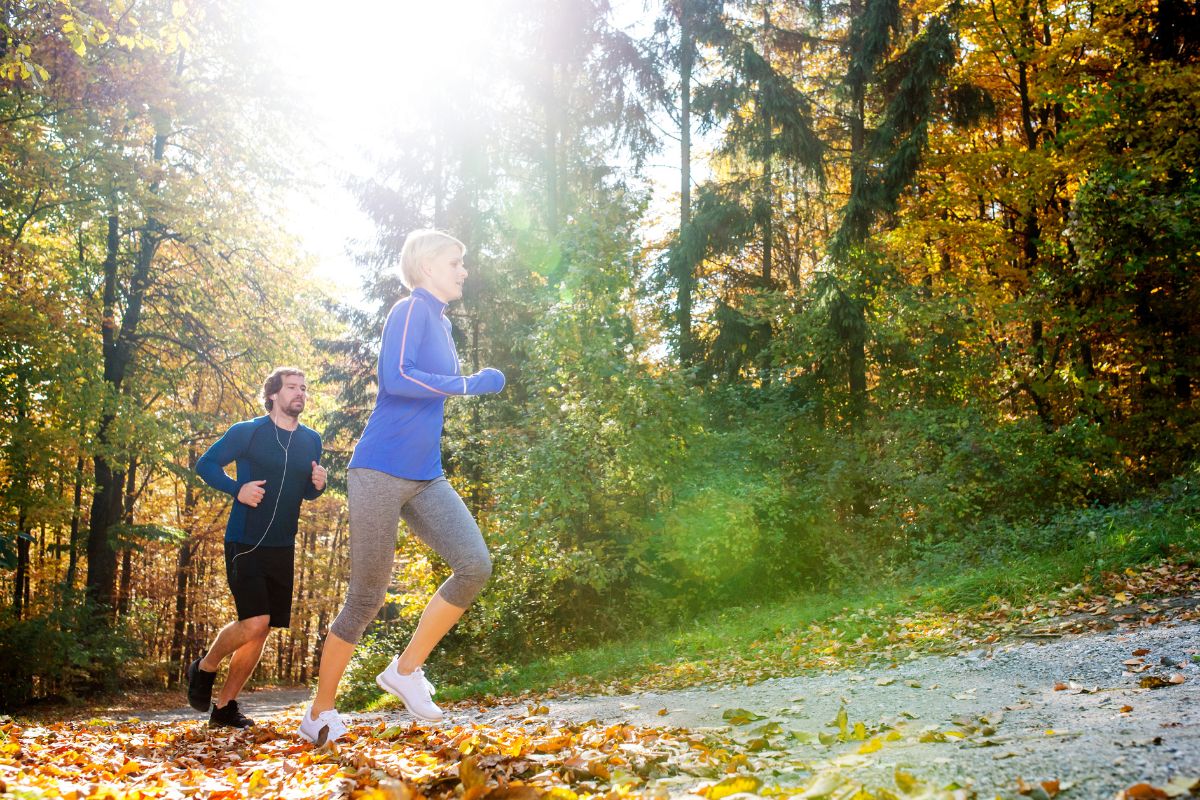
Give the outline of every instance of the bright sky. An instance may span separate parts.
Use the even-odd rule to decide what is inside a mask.
[[[303,102],[304,142],[310,149],[298,159],[313,163],[310,185],[297,186],[290,199],[285,221],[317,263],[317,275],[331,282],[346,301],[359,302],[360,273],[346,249],[352,239],[371,239],[373,227],[345,186],[347,176],[367,174],[371,167],[370,154],[378,149],[392,121],[414,86],[410,77],[420,72],[422,63],[454,53],[455,45],[430,31],[455,29],[451,22],[467,3],[461,0],[431,2],[344,0],[333,4],[311,0],[264,0],[250,6],[260,15],[259,31],[266,48],[265,56]]]
[[[315,162],[311,185],[297,187],[290,199],[285,222],[317,261],[316,275],[332,283],[343,300],[361,304],[360,273],[346,249],[352,240],[370,240],[374,228],[345,186],[346,176],[370,174],[372,153],[378,152],[398,115],[411,106],[421,81],[451,60],[470,59],[479,49],[473,43],[489,35],[485,10],[489,0],[342,0],[332,4],[324,0],[262,0],[249,6],[257,10],[266,56],[304,102],[305,137],[311,150],[304,160]],[[618,25],[636,25],[646,17],[641,0],[617,0]],[[677,191],[678,170],[667,165],[665,172],[656,172],[655,181]],[[668,165],[677,162],[677,147],[670,141],[656,162]]]

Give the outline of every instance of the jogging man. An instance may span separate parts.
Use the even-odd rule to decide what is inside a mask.
[[[194,710],[210,713],[209,726],[245,728],[254,723],[239,711],[236,697],[257,664],[271,628],[289,627],[293,587],[295,539],[302,500],[314,500],[324,491],[328,474],[320,464],[322,444],[319,434],[298,422],[308,396],[303,372],[293,367],[274,368],[263,384],[261,397],[268,414],[234,425],[197,460],[196,471],[207,484],[234,497],[224,539],[226,571],[238,618],[223,628],[205,654],[191,663],[186,670],[188,703]],[[212,696],[214,679],[222,661],[232,655],[224,686],[214,703]],[[236,479],[228,477],[223,467],[236,461]]]

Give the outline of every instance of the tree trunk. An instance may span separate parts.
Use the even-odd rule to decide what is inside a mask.
[[[314,587],[314,579],[316,568],[316,543],[317,537],[314,532],[304,538],[305,550],[304,560],[309,566],[307,583],[302,594],[303,624],[300,642],[300,667],[299,682],[303,684],[307,683],[311,675],[310,670],[310,660],[307,645],[311,638],[312,632],[311,628],[313,605],[312,600],[316,594]]]
[[[14,577],[13,598],[12,606],[15,618],[21,619],[25,610],[27,594],[26,587],[29,580],[31,532],[27,531],[30,476],[30,466],[27,451],[18,447],[16,458],[17,462],[13,471],[18,516],[17,525],[17,563]],[[18,435],[25,430],[28,420],[29,390],[27,381],[23,374],[17,377],[16,398],[16,428]]]
[[[680,157],[681,173],[680,196],[680,240],[687,235],[690,225],[691,176],[690,172],[691,146],[690,116],[691,112],[691,86],[695,45],[689,17],[688,0],[682,0],[680,7],[680,115],[681,151]],[[693,265],[681,258],[677,272],[677,323],[681,364],[686,366],[694,361],[694,347],[691,324],[694,283]]]
[[[112,609],[114,605],[117,563],[116,554],[108,538],[109,529],[120,517],[121,486],[124,474],[113,470],[106,457],[98,455],[93,458],[96,487],[90,513],[87,555],[88,566],[86,584],[88,598],[100,607]],[[100,440],[104,444],[112,419],[112,415],[106,415],[101,419]]]
[[[112,607],[116,574],[116,556],[108,537],[109,527],[119,518],[120,488],[123,476],[114,471],[106,456],[101,452],[93,457],[95,487],[89,520],[87,588],[87,597],[101,607]],[[118,216],[113,212],[107,219],[108,229],[105,263],[104,306],[102,325],[105,382],[112,388],[119,388],[119,377],[123,375],[124,365],[119,363],[121,349],[117,347],[115,313],[119,239]],[[102,447],[108,443],[108,433],[115,416],[107,411],[102,414],[98,431],[98,444]]]
[[[865,308],[861,302],[852,299],[856,324],[850,327],[846,344],[848,360],[848,386],[850,394],[849,414],[853,421],[860,420],[866,407]],[[851,182],[850,196],[854,197],[860,193],[859,185],[866,177],[866,139],[865,108],[866,76],[860,73],[854,76],[850,82],[851,104],[850,128],[851,140],[850,164]],[[850,0],[851,19],[857,19],[863,13],[862,0]],[[867,234],[865,230],[860,232],[861,237]]]
[[[434,143],[433,189],[434,193],[433,227],[439,230],[444,229],[447,225],[446,221],[443,152],[444,147],[442,139],[438,137]]]
[[[14,579],[13,612],[16,619],[22,619],[24,614],[26,594],[26,585],[29,579],[29,561],[30,541],[28,533],[25,529],[27,520],[26,510],[22,502],[18,515],[17,536],[17,563]]]
[[[178,680],[182,679],[184,671],[185,637],[188,606],[187,601],[195,536],[197,493],[196,487],[189,481],[184,484],[184,502],[182,512],[183,527],[189,536],[180,544],[177,554],[175,577],[176,591],[171,641],[169,651],[169,659],[174,666]],[[199,455],[194,442],[188,446],[187,467],[189,476],[194,474]],[[196,380],[191,398],[192,410],[198,410],[202,391],[202,382]]]
[[[768,154],[763,163],[763,192],[764,216],[762,220],[762,252],[761,275],[764,288],[770,288],[772,279],[773,197],[773,178],[772,159]],[[767,60],[771,59],[770,36],[770,20],[769,5],[764,5],[762,12],[763,35],[762,42],[763,55]],[[768,130],[767,139],[772,134]],[[765,102],[759,101],[765,108]]]
[[[105,262],[104,309],[102,331],[105,383],[112,401],[119,396],[122,383],[133,358],[142,308],[150,282],[150,269],[160,241],[160,225],[154,217],[148,217],[140,235],[139,248],[126,296],[126,304],[119,331],[115,319],[119,238],[118,216],[115,207],[107,219],[108,231]],[[111,410],[102,414],[97,435],[98,453],[93,457],[95,484],[91,515],[89,520],[87,590],[88,598],[111,615],[114,605],[116,582],[116,554],[109,540],[109,530],[121,517],[123,472],[110,464],[106,446],[115,415]],[[166,142],[166,134],[157,134],[154,140],[154,161],[161,164]],[[150,186],[151,193],[157,193],[159,186],[157,181]]]
[[[132,559],[132,545],[127,541],[122,549],[122,565],[119,584],[117,609],[119,618],[128,614],[130,600]],[[122,521],[127,525],[131,525],[133,521],[133,508],[136,484],[137,462],[136,457],[131,463],[126,474]]]
[[[78,558],[78,545],[82,511],[83,474],[85,462],[82,454],[77,457],[76,465],[73,504],[70,533],[68,570],[64,584],[68,592],[74,590]],[[81,423],[81,440],[83,432],[83,427]]]

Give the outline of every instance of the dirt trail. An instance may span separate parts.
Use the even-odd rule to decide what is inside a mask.
[[[700,728],[728,726],[726,711],[740,708],[765,718],[732,727],[732,736],[747,743],[765,738],[767,747],[753,754],[763,770],[785,778],[789,768],[822,764],[870,785],[895,788],[892,777],[897,766],[939,787],[953,782],[974,787],[980,797],[1016,797],[1020,779],[1032,784],[1048,779],[1072,784],[1070,798],[1111,798],[1118,790],[1143,780],[1159,785],[1177,777],[1200,778],[1200,665],[1191,658],[1200,652],[1200,624],[1191,623],[1005,644],[956,656],[917,658],[897,667],[772,680],[753,686],[706,688],[615,697],[582,698],[547,703],[552,717]],[[892,742],[881,734],[879,751],[859,756],[862,740],[827,745],[806,741],[837,732],[830,724],[844,707],[850,727],[861,721],[868,730],[898,726],[903,734]],[[1182,675],[1185,682],[1156,689],[1140,688],[1142,678]]]
[[[752,686],[700,687],[686,690],[552,700],[531,716],[528,706],[500,706],[484,711],[461,709],[451,712],[450,721],[529,726],[551,721],[589,721],[711,731],[745,745],[749,769],[768,785],[788,786],[819,771],[892,790],[897,767],[939,788],[953,783],[974,788],[978,797],[1017,797],[1021,782],[1059,781],[1069,798],[1111,798],[1118,790],[1144,780],[1161,786],[1174,778],[1200,778],[1200,662],[1200,623],[1165,624],[1152,627],[1008,643],[959,655],[917,658],[895,667],[769,680]],[[250,693],[242,701],[246,713],[266,719],[296,719],[308,694],[301,689]],[[402,711],[351,715],[353,722],[393,724],[411,719]],[[190,708],[141,716],[144,721],[197,720]],[[1142,689],[1142,679],[1182,676],[1184,682]],[[845,710],[844,736],[835,725],[841,709]]]

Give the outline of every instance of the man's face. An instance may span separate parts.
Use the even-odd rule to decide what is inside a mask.
[[[283,377],[282,385],[279,391],[272,396],[274,408],[281,413],[294,417],[298,417],[305,407],[307,396],[307,387],[304,377],[300,375],[288,375]]]

